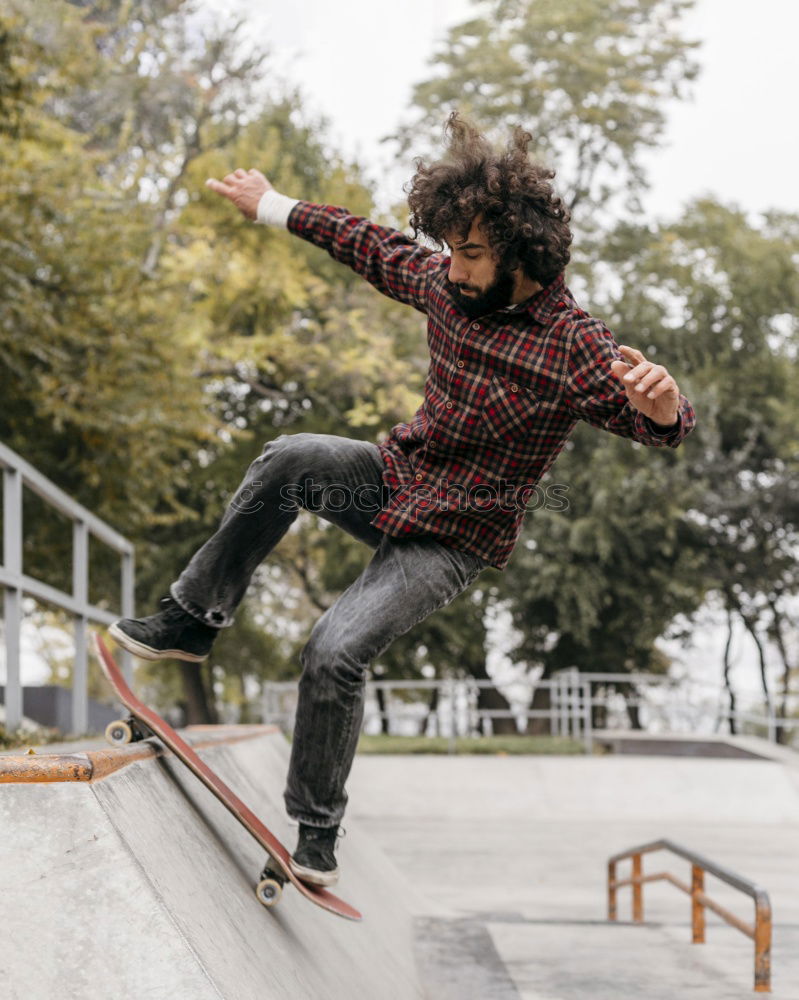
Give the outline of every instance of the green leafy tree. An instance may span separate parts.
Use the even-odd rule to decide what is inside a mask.
[[[546,675],[559,667],[575,665],[584,670],[656,669],[659,657],[654,641],[715,594],[731,614],[741,619],[761,649],[769,632],[780,650],[783,664],[782,711],[788,711],[787,682],[791,667],[785,640],[790,600],[795,593],[796,509],[792,487],[797,475],[795,378],[797,346],[796,220],[777,214],[754,223],[739,211],[707,200],[689,205],[680,221],[658,226],[620,225],[607,239],[603,259],[615,282],[596,282],[601,313],[624,342],[639,344],[649,358],[668,357],[668,366],[692,373],[680,382],[701,415],[696,431],[679,452],[641,458],[639,449],[610,439],[599,442],[588,428],[579,428],[551,477],[569,485],[570,509],[562,514],[536,511],[531,517],[520,574],[529,581],[526,601],[514,605],[514,620],[525,636],[518,651],[529,664],[543,665]],[[765,663],[759,664],[767,700]],[[569,559],[558,558],[559,546]]]
[[[627,277],[613,260],[606,264],[603,231],[618,233],[618,215],[623,207],[635,210],[646,181],[641,157],[662,140],[668,102],[685,96],[698,71],[694,58],[696,44],[685,37],[679,19],[693,4],[660,0],[602,3],[592,0],[566,5],[528,0],[495,0],[475,5],[475,17],[453,28],[432,60],[432,75],[416,87],[409,121],[398,134],[402,150],[424,151],[436,147],[445,113],[456,107],[501,142],[511,126],[521,125],[531,132],[536,156],[558,169],[558,188],[572,210],[577,239],[570,273],[585,287],[589,305],[612,326],[622,342],[660,353],[688,395],[681,355],[666,337],[652,339],[639,311],[622,311],[605,291]],[[691,612],[702,599],[704,583],[694,574],[696,559],[689,547],[696,529],[684,516],[693,488],[680,453],[641,455],[640,448],[580,426],[546,482],[568,485],[569,510],[531,510],[518,550],[506,572],[489,577],[490,606],[506,606],[523,637],[515,655],[523,665],[548,677],[563,666],[610,670],[665,667],[653,643],[675,615]],[[548,705],[548,692],[538,688],[534,709]],[[669,504],[657,500],[659,488],[669,491]],[[655,545],[655,559],[644,555]]]
[[[659,144],[663,135],[668,101],[683,96],[699,70],[692,56],[697,44],[684,38],[679,18],[693,6],[693,0],[576,0],[565,5],[554,0],[490,0],[476,4],[476,16],[452,28],[431,61],[433,74],[414,89],[412,120],[397,133],[404,149],[418,150],[420,136],[438,137],[446,111],[457,108],[488,129],[489,133],[503,138],[510,126],[522,124],[532,132],[537,156],[558,169],[560,188],[572,210],[581,207],[580,224],[587,229],[588,212],[607,208],[608,199],[617,193],[632,201],[645,185],[641,154]]]
[[[60,4],[58,30],[52,31],[52,6],[39,0],[13,0],[13,16],[3,14],[1,38],[11,66],[2,78],[4,144],[0,156],[2,242],[0,260],[6,280],[0,301],[3,409],[0,431],[3,440],[137,543],[139,603],[151,603],[216,523],[230,494],[261,443],[286,430],[311,429],[376,436],[417,398],[422,331],[418,321],[386,312],[386,303],[321,254],[284,235],[246,225],[203,188],[205,177],[242,162],[259,164],[284,189],[370,211],[372,199],[356,173],[324,145],[318,122],[303,123],[297,96],[276,82],[277,100],[263,101],[263,55],[240,55],[241,32],[223,27],[198,34],[188,3]],[[248,656],[256,675],[283,670],[267,635],[260,657],[252,657],[250,624],[261,611],[256,587],[252,616],[243,608],[241,642],[228,644],[224,660],[184,679],[189,694],[183,699],[195,719],[213,715],[212,681],[221,669],[241,675]],[[26,570],[68,589],[69,532],[52,526],[33,502],[26,514]],[[105,604],[117,590],[114,560],[93,551],[93,590]]]

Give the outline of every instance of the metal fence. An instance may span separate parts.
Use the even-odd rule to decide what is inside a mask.
[[[704,692],[694,682],[653,674],[593,673],[570,669],[547,680],[517,679],[502,683],[469,678],[403,681],[372,680],[368,682],[364,729],[450,737],[490,733],[495,721],[512,718],[521,732],[531,719],[546,719],[551,734],[579,740],[590,750],[596,713],[600,711],[606,716],[601,728],[629,728],[621,717],[635,709],[644,714],[643,728],[650,732],[695,731],[711,715],[716,733],[723,724],[775,740],[780,730],[795,742],[799,731],[799,718],[780,719],[768,703],[759,712],[750,706],[732,712],[723,702],[723,691],[706,683]],[[0,466],[3,476],[3,560],[0,569],[0,584],[3,588],[6,674],[5,701],[6,726],[13,730],[19,726],[23,713],[20,661],[24,597],[32,597],[70,613],[74,624],[74,666],[72,696],[72,731],[86,732],[88,709],[87,639],[89,622],[109,625],[118,615],[89,602],[89,538],[95,538],[120,556],[121,588],[120,613],[126,617],[134,614],[134,545],[70,497],[7,446],[0,444]],[[23,572],[23,489],[28,489],[72,522],[72,593],[67,593]],[[296,682],[266,684],[264,691],[263,719],[292,729],[297,693]],[[480,690],[498,686],[510,704],[508,710],[480,707]],[[123,670],[128,680],[133,676],[130,654],[122,653]],[[536,690],[548,692],[544,707],[533,707]]]
[[[799,735],[799,717],[781,717],[776,713],[772,702],[746,703],[746,707],[731,710],[727,691],[719,685],[700,679],[638,673],[580,673],[580,677],[590,685],[592,706],[613,714],[616,727],[622,728],[620,717],[633,709],[640,712],[643,729],[650,732],[674,733],[723,732],[725,727],[740,734],[753,734],[776,743],[778,731],[783,730],[794,742]],[[793,691],[787,695],[794,706],[799,700],[799,692]]]
[[[87,730],[88,708],[88,664],[87,655],[89,622],[110,625],[119,615],[89,603],[89,541],[90,535],[120,555],[121,561],[121,615],[130,616],[134,613],[134,547],[129,541],[71,498],[12,450],[0,443],[0,467],[3,473],[3,560],[0,569],[0,584],[4,589],[4,618],[6,677],[5,694],[5,725],[10,731],[19,727],[23,715],[22,692],[20,672],[21,633],[23,617],[23,599],[28,596],[64,610],[72,616],[74,627],[74,664],[72,694],[72,732],[81,734]],[[72,522],[72,593],[65,592],[25,574],[23,564],[23,491],[24,487],[36,494],[51,508],[66,516]],[[126,653],[122,659],[124,671],[129,680],[132,675],[131,658]]]
[[[587,673],[572,669],[560,671],[550,680],[517,679],[503,683],[469,678],[403,681],[373,680],[367,681],[363,731],[368,733],[385,732],[397,735],[434,736],[449,738],[490,734],[497,719],[513,719],[519,732],[524,731],[530,719],[544,719],[551,734],[580,741],[589,752],[592,746],[594,729],[622,731],[633,728],[629,712],[637,711],[642,731],[653,734],[714,734],[731,722],[740,735],[748,732],[775,741],[779,727],[794,740],[799,732],[799,718],[779,719],[768,705],[763,711],[739,710],[732,712],[721,703],[718,687],[684,682],[665,675],[634,673]],[[297,698],[297,682],[270,682],[263,687],[262,720],[292,730]],[[480,690],[499,687],[511,707],[503,710],[479,707]],[[536,690],[549,693],[536,701]],[[532,707],[544,701],[546,707]]]
[[[366,686],[366,702],[363,726],[364,731],[386,731],[397,734],[438,736],[451,739],[491,733],[495,720],[513,719],[518,729],[534,718],[546,720],[550,734],[582,742],[587,752],[592,750],[590,687],[583,676],[570,672],[564,672],[554,679],[537,682],[534,688],[549,692],[549,707],[532,708],[532,696],[510,697],[510,709],[491,709],[478,707],[479,691],[496,687],[493,681],[468,678],[409,681],[369,680]],[[280,726],[289,732],[293,729],[298,691],[297,682],[270,682],[264,686],[262,709],[263,721]]]

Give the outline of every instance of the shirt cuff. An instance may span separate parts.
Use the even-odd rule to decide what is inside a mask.
[[[674,424],[668,427],[664,427],[657,424],[648,417],[644,416],[644,421],[649,431],[654,435],[660,437],[669,437],[679,430],[681,426],[681,415],[678,413],[676,421]]]
[[[256,221],[258,223],[287,228],[289,214],[299,200],[280,194],[273,189],[269,189],[262,196],[258,203]]]

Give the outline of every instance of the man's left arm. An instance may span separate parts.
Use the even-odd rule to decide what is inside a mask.
[[[598,320],[590,319],[576,324],[570,348],[568,377],[564,395],[566,403],[576,416],[595,426],[654,447],[677,447],[694,427],[696,419],[693,408],[685,396],[681,395],[676,382],[664,366],[648,361],[641,352],[633,348],[617,345],[610,331]]]

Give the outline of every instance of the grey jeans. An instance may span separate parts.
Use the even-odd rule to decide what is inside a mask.
[[[322,827],[339,823],[348,800],[344,786],[354,758],[363,715],[365,674],[370,663],[398,636],[452,600],[489,564],[482,558],[443,544],[428,535],[396,540],[370,525],[385,496],[382,480],[383,461],[375,444],[335,436],[304,433],[280,437],[266,445],[261,455],[251,464],[215,534],[198,550],[171,589],[172,596],[187,611],[216,627],[228,626],[257,566],[279,542],[303,507],[344,529],[375,551],[367,567],[315,624],[300,657],[302,671],[285,802],[289,815],[305,823]]]

